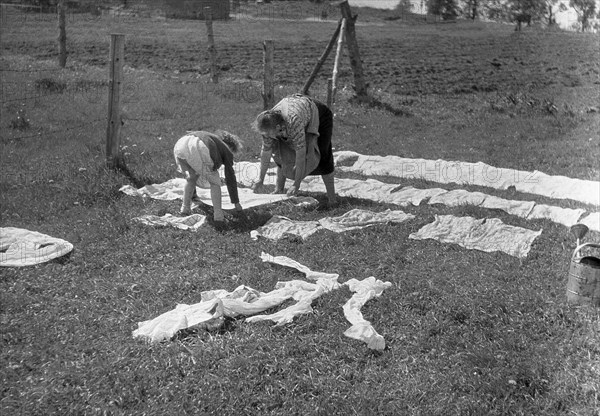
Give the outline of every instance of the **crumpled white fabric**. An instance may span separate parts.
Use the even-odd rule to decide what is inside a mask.
[[[33,265],[43,263],[65,255],[73,250],[73,245],[68,241],[37,232],[14,227],[2,227],[0,230],[0,266],[20,267]]]
[[[343,309],[345,317],[353,325],[344,332],[345,336],[365,342],[370,349],[381,351],[385,349],[385,339],[374,328],[369,321],[365,320],[360,310],[365,303],[374,298],[380,296],[384,290],[392,286],[392,282],[384,282],[372,276],[360,281],[356,279],[351,279],[344,283],[354,295],[344,304]],[[326,285],[325,291],[329,291],[341,287],[337,280],[339,275],[312,271],[307,267],[285,256],[273,256],[263,252],[261,255],[263,261],[288,267],[293,268],[305,274],[307,278],[317,280],[317,284]],[[310,304],[314,298],[308,295],[305,301],[303,298],[299,303],[288,308],[290,313],[297,308],[304,311],[304,303],[308,303],[309,308],[308,312],[312,311]],[[278,317],[276,312],[273,316]]]
[[[312,301],[324,294],[342,287],[338,282],[338,274],[312,271],[307,267],[285,256],[273,256],[263,252],[261,255],[262,261],[297,269],[315,282],[296,280],[277,283],[274,291],[266,293],[241,285],[231,292],[221,289],[205,291],[201,293],[201,302],[191,305],[179,304],[172,310],[164,313],[153,319],[138,323],[138,328],[132,332],[132,336],[152,342],[159,342],[173,337],[180,330],[190,328],[218,328],[223,322],[225,317],[248,316],[245,322],[271,321],[278,325],[289,323],[297,316],[312,312]],[[344,333],[348,337],[364,341],[369,348],[380,350],[385,349],[385,341],[363,317],[359,309],[369,300],[382,294],[380,293],[392,283],[376,280],[373,276],[361,281],[352,279],[345,283],[355,294],[344,306],[344,314],[353,326]],[[297,302],[273,314],[257,315],[261,312],[279,305],[291,298]]]
[[[296,236],[305,239],[321,229],[320,224],[316,221],[295,221],[283,216],[275,215],[262,226],[250,232],[250,236],[254,241],[261,237],[274,240],[278,240],[287,236]]]
[[[435,215],[434,222],[427,224],[415,233],[410,234],[408,238],[421,240],[426,239],[433,239],[445,243],[454,243],[468,249],[475,249],[486,252],[500,251],[519,258],[525,258],[530,250],[533,242],[543,231],[534,231],[519,227],[508,225],[496,218],[477,219],[472,217],[458,217],[450,215]]]
[[[184,188],[186,180],[182,178],[173,178],[163,183],[148,185],[138,189],[130,185],[125,185],[120,188],[120,191],[131,196],[144,196],[159,200],[170,200],[183,199]],[[247,208],[264,205],[287,200],[291,198],[284,194],[255,194],[251,189],[245,188],[238,188],[238,194],[240,202],[243,208]],[[210,189],[196,187],[197,197],[205,204],[213,206],[210,194]],[[227,186],[222,186],[222,208],[226,210],[231,210],[236,207],[230,202]]]
[[[345,318],[353,325],[344,332],[345,336],[365,342],[370,349],[381,351],[385,349],[385,340],[383,336],[377,333],[369,321],[364,318],[360,310],[365,303],[374,298],[381,296],[383,290],[392,286],[392,282],[385,282],[378,280],[372,276],[360,281],[356,279],[351,279],[344,284],[355,294],[344,304],[343,309]]]
[[[207,219],[205,215],[195,214],[183,217],[177,217],[168,213],[162,216],[152,215],[146,215],[133,218],[133,220],[147,225],[164,226],[169,226],[184,230],[197,231],[206,223]]]
[[[338,217],[327,217],[323,218],[318,221],[297,221],[281,216],[274,216],[265,224],[250,233],[252,239],[256,240],[260,237],[277,240],[289,235],[298,237],[305,239],[321,229],[326,229],[338,233],[389,223],[400,223],[414,218],[415,216],[404,212],[400,210],[388,210],[381,212],[376,212],[360,209],[354,209]]]
[[[284,256],[273,256],[262,251],[260,256],[263,262],[267,262],[295,269],[305,274],[306,278],[310,279],[315,281],[321,279],[332,281],[331,285],[335,285],[340,274],[334,273],[329,273],[313,271],[309,268],[288,257]]]
[[[503,189],[507,189],[513,185],[517,191],[561,199],[569,199],[595,205],[600,205],[600,182],[566,177],[557,175],[548,175],[537,170],[532,172],[494,167],[481,162],[474,163],[468,162],[403,158],[396,156],[386,156],[364,155],[350,151],[334,152],[334,160],[340,171],[349,171],[358,173],[368,176],[390,176],[402,178],[416,178],[441,183],[452,183],[474,185]],[[351,160],[355,161],[349,166],[340,166],[344,164],[348,164]]]
[[[340,216],[336,217],[326,217],[319,220],[319,224],[323,227],[331,231],[339,233],[387,223],[400,223],[414,218],[416,216],[404,212],[400,210],[392,210],[388,209],[382,212],[374,212],[369,210],[359,209],[353,209]]]

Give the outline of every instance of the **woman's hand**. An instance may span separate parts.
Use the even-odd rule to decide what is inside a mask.
[[[238,212],[239,212],[243,211],[243,209],[240,203],[236,203],[235,206],[235,211]]]
[[[298,192],[298,187],[297,187],[294,185],[290,186],[290,187],[287,192],[287,196],[296,196]]]

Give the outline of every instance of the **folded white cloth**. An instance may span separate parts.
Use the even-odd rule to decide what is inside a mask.
[[[498,218],[478,219],[471,217],[458,217],[450,215],[435,215],[434,222],[427,224],[415,233],[408,235],[412,239],[433,239],[445,243],[453,243],[469,249],[475,249],[487,252],[500,251],[519,258],[525,258],[530,250],[533,242],[543,231],[534,231],[505,224]]]
[[[206,216],[199,214],[195,214],[183,217],[177,217],[168,213],[162,216],[148,215],[133,218],[133,220],[147,225],[165,226],[169,226],[185,230],[197,231],[199,229],[205,224],[207,219]]]
[[[37,232],[19,228],[11,227],[2,227],[0,230],[0,266],[23,267],[43,263],[48,261],[65,255],[73,250],[73,245],[68,241]]]

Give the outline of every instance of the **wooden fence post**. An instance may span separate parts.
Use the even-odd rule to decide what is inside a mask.
[[[345,0],[340,3],[342,17],[346,19],[346,42],[350,59],[350,63],[354,73],[354,84],[355,91],[359,100],[365,100],[368,98],[367,93],[367,87],[364,78],[361,60],[358,47],[358,43],[356,39],[355,22],[357,16],[353,16],[347,0]]]
[[[321,68],[330,53],[333,48],[333,46],[338,38],[340,31],[343,17],[338,23],[337,27],[326,48],[318,60],[312,72],[302,88],[301,93],[306,95],[309,93],[309,89],[312,83],[316,77],[318,72]]]
[[[218,76],[217,55],[215,46],[214,42],[214,38],[212,20],[212,14],[211,7],[204,7],[204,16],[206,24],[207,29],[208,45],[208,49],[210,61],[210,68],[211,76],[213,83],[218,83]]]
[[[57,5],[59,34],[58,37],[58,48],[59,52],[58,63],[61,68],[65,68],[67,59],[66,40],[66,6],[64,0],[59,0]]]
[[[273,40],[265,40],[263,44],[263,64],[264,70],[263,89],[262,93],[263,99],[263,106],[264,110],[272,108],[274,104],[274,74],[273,57],[274,47]]]
[[[330,108],[333,111],[332,107],[335,102],[335,98],[337,87],[337,80],[338,76],[340,59],[343,46],[346,24],[347,20],[343,17],[337,44],[336,54],[334,62],[331,85],[331,104]]]
[[[108,109],[107,144],[106,150],[107,155],[107,167],[114,169],[122,168],[122,163],[120,151],[121,105],[120,104],[123,74],[124,48],[124,34],[111,34],[110,53],[110,75]]]

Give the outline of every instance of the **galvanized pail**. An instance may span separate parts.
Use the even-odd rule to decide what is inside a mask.
[[[600,306],[600,258],[590,256],[582,257],[579,253],[583,248],[590,247],[600,249],[600,244],[586,243],[576,247],[573,254],[570,265],[567,287],[567,301],[572,304],[586,304],[596,306]]]

